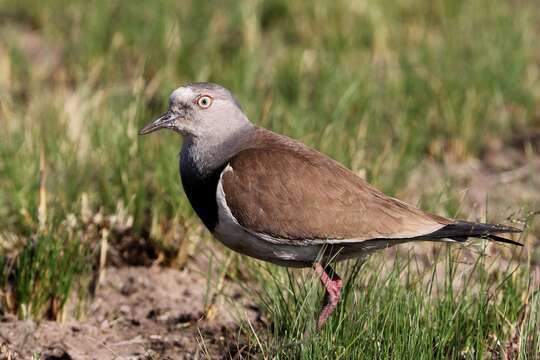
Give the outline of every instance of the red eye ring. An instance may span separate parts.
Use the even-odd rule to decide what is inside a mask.
[[[201,108],[203,109],[207,109],[208,108],[212,105],[213,99],[210,95],[202,95],[198,97],[197,97],[194,102]]]

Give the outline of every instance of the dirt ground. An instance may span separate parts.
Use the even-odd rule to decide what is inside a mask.
[[[89,308],[85,319],[63,323],[45,321],[38,323],[31,321],[19,321],[7,314],[0,318],[0,341],[5,344],[0,350],[0,359],[15,359],[29,359],[33,357],[43,359],[175,359],[234,358],[245,349],[238,331],[239,315],[255,323],[257,314],[234,285],[227,286],[227,298],[235,299],[236,307],[224,301],[224,297],[218,297],[212,309],[205,312],[204,304],[207,285],[205,275],[192,267],[181,271],[157,267],[136,267],[108,268],[106,276]]]

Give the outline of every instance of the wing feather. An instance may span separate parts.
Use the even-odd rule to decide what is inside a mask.
[[[415,207],[381,193],[352,172],[326,156],[289,139],[278,139],[278,141],[268,141],[261,146],[245,149],[234,156],[229,163],[230,169],[222,174],[223,188],[228,206],[234,216],[240,224],[251,231],[292,242],[301,242],[319,240],[335,243],[352,241],[356,242],[374,239],[399,239],[416,237],[432,233],[454,221],[425,213]]]

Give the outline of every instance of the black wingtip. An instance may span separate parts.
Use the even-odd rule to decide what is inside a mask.
[[[504,225],[496,224],[490,225],[492,224],[481,224],[483,225],[490,226],[492,231],[495,231],[499,233],[521,233],[523,230],[513,227]]]
[[[524,245],[520,243],[512,240],[495,235],[487,235],[487,238],[491,240],[499,242],[513,245],[522,247]],[[521,232],[520,230],[519,232]]]
[[[495,235],[495,234],[514,233],[521,233],[522,230],[512,227],[504,225],[494,224],[476,223],[464,221],[458,221],[454,223],[447,225],[433,233],[431,233],[423,238],[431,238],[440,239],[445,238],[452,239],[459,242],[463,242],[472,237],[487,239],[503,243],[519,246],[524,246],[522,244],[512,240]]]
[[[517,228],[505,225],[499,224],[477,223],[465,221],[459,221],[454,225],[463,229],[468,229],[469,232],[474,233],[478,232],[479,233],[484,233],[488,234],[497,233],[520,233],[523,231]]]
[[[520,233],[523,231],[517,228],[505,225],[497,224],[475,223],[461,221],[457,223],[459,223],[465,226],[470,226],[472,231],[480,231],[477,237],[490,239],[497,242],[509,244],[522,247],[523,244],[494,234],[515,233]]]

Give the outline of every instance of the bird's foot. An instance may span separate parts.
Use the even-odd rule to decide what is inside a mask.
[[[340,293],[342,286],[342,280],[329,265],[324,267],[319,263],[314,263],[314,269],[320,277],[320,279],[326,290],[322,310],[318,318],[317,329],[321,329],[325,322],[335,309],[340,299]]]

